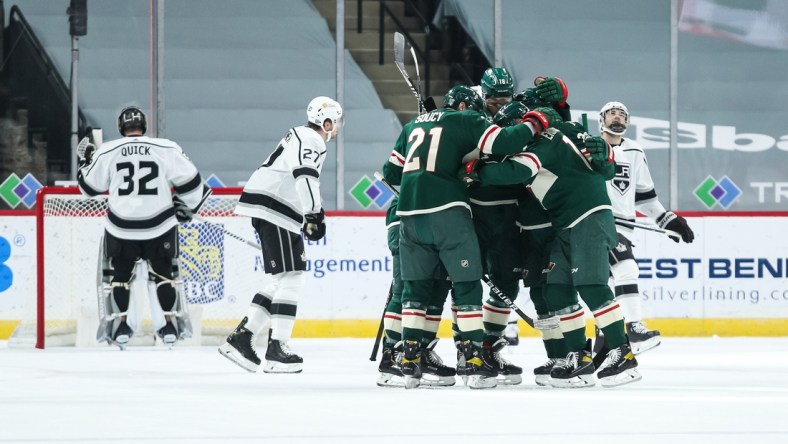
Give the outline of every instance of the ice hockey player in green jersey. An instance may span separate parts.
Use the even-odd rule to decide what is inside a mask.
[[[609,273],[607,257],[617,238],[605,182],[615,174],[613,152],[609,144],[599,137],[591,137],[579,130],[578,125],[569,122],[556,124],[568,134],[552,127],[530,143],[524,153],[512,156],[503,162],[480,166],[478,161],[471,161],[465,166],[469,179],[476,178],[483,184],[499,185],[525,183],[548,212],[553,226],[558,232],[551,251],[544,296],[552,312],[559,316],[559,325],[569,351],[565,359],[552,368],[550,383],[556,387],[585,387],[594,385],[595,368],[592,361],[590,341],[585,338],[584,311],[578,303],[576,294],[568,288],[574,287],[593,313],[597,324],[612,343],[598,376],[603,386],[614,386],[636,381],[641,378],[624,329],[623,316],[607,284]]]
[[[522,123],[506,128],[491,124],[478,111],[471,109],[473,93],[467,86],[456,86],[449,91],[444,99],[444,107],[422,115],[405,125],[384,168],[384,176],[391,184],[400,185],[400,197],[397,214],[400,218],[400,246],[401,270],[404,287],[402,302],[403,352],[402,370],[408,387],[418,386],[420,374],[420,343],[433,276],[441,263],[445,267],[453,284],[458,321],[466,364],[467,384],[473,388],[490,388],[496,385],[497,370],[492,364],[492,349],[482,347],[484,337],[481,308],[481,283],[482,269],[478,243],[473,227],[467,189],[455,174],[465,161],[483,154],[508,154],[521,152],[529,141],[550,128],[551,116],[538,110],[530,111],[523,116]],[[467,99],[457,100],[463,94]]]

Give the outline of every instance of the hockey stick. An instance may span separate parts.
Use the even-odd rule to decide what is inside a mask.
[[[375,339],[375,342],[370,357],[370,361],[375,361],[383,333],[384,329],[384,321],[387,310],[388,305],[393,297],[393,288],[394,284],[393,279],[389,289],[388,294],[379,326]]]
[[[420,82],[418,65],[418,61],[416,57],[415,51],[411,45],[411,52],[416,68],[418,84],[418,88],[414,84],[410,76],[405,69],[404,56],[405,58],[405,42],[404,35],[398,32],[394,32],[394,58],[395,64],[399,70],[418,102],[418,113],[422,114],[425,108],[420,89]]]
[[[675,231],[663,229],[653,226],[630,221],[625,219],[616,218],[615,221],[616,224],[624,227],[633,228],[637,228],[655,232],[665,234],[672,238],[677,240],[681,240],[681,235]]]
[[[546,330],[554,328],[557,326],[557,318],[550,318],[537,320],[536,322],[518,307],[513,302],[502,290],[499,289],[487,275],[483,275],[482,279],[496,296],[511,309],[515,311],[530,327],[540,330]],[[393,188],[393,186],[388,183],[380,172],[376,171],[373,174],[376,179],[382,183],[393,193],[398,196],[399,194],[397,190]]]
[[[261,248],[260,244],[253,242],[226,229],[222,226],[211,222],[198,215],[194,214],[192,216],[193,219],[218,230],[230,237],[246,244],[258,250]]]

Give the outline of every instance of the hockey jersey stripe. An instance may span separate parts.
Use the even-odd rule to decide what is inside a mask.
[[[482,153],[487,154],[492,154],[492,148],[495,141],[498,136],[502,130],[502,128],[496,125],[491,125],[484,133],[481,138],[478,144],[478,147]]]
[[[79,170],[77,174],[77,179],[79,186],[84,193],[91,197],[93,197],[102,194],[102,192],[95,189],[88,185],[83,176],[82,170]]]
[[[166,222],[175,216],[175,211],[174,207],[170,206],[151,218],[139,220],[132,220],[124,219],[115,214],[110,208],[107,214],[108,221],[117,227],[122,229],[137,230],[151,230]]]
[[[248,192],[244,191],[239,199],[239,203],[255,206],[263,207],[270,211],[277,213],[291,220],[300,225],[303,221],[302,215],[283,203],[270,196]]]
[[[186,194],[195,190],[202,186],[202,179],[198,172],[195,176],[186,182],[180,185],[174,185],[174,191],[178,194]]]
[[[301,176],[307,176],[317,178],[319,179],[319,175],[318,171],[313,168],[307,167],[302,167],[300,168],[296,168],[293,172],[293,178],[297,178]]]

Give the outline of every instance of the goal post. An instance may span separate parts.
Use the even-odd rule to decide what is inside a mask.
[[[35,299],[27,298],[22,321],[11,338],[10,345],[34,342],[37,349],[48,345],[98,345],[95,337],[98,324],[98,294],[102,279],[98,279],[101,241],[107,209],[106,195],[90,198],[82,195],[76,187],[43,187],[38,191],[36,207],[36,286]],[[251,298],[264,282],[260,249],[252,246],[259,242],[248,218],[236,216],[233,211],[241,193],[241,188],[216,188],[191,223],[179,225],[179,258],[181,287],[190,308],[195,336],[191,342],[196,345],[217,343],[232,330],[245,313]],[[147,274],[137,273],[132,284],[132,301],[137,310],[139,328],[133,340],[154,342],[148,307]]]

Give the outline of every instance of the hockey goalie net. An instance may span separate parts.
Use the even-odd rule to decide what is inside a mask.
[[[27,300],[23,319],[11,338],[12,346],[35,342],[36,347],[41,348],[45,345],[97,345],[100,248],[107,206],[106,197],[88,198],[81,195],[76,187],[44,187],[39,193],[37,204],[37,293]],[[179,259],[182,288],[189,306],[194,336],[186,342],[195,345],[217,343],[230,332],[243,316],[256,289],[260,286],[263,273],[259,248],[249,245],[258,242],[248,218],[237,217],[232,213],[242,190],[236,188],[215,189],[198,214],[204,221],[194,220],[179,227]],[[150,317],[150,303],[146,285],[147,274],[137,272],[132,283],[132,302],[139,327],[133,340],[140,344],[155,342]]]

